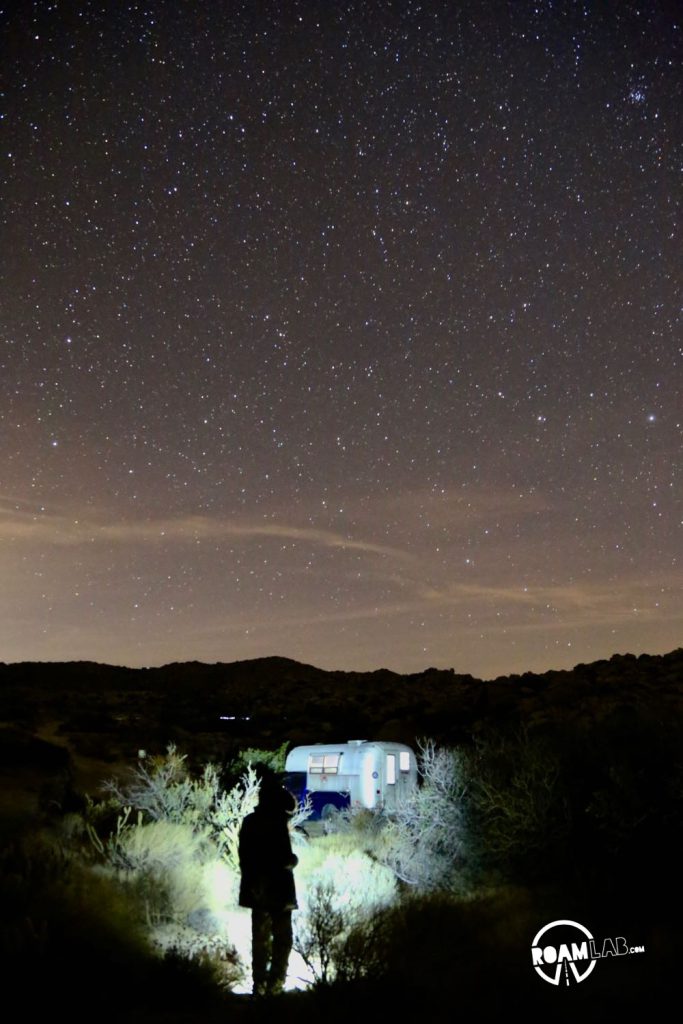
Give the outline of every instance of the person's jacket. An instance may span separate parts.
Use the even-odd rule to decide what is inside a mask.
[[[297,904],[293,870],[299,860],[292,852],[288,826],[288,816],[282,806],[269,806],[260,804],[254,812],[245,818],[241,828],[239,840],[239,855],[241,874],[239,901],[240,906],[274,911],[297,909]]]

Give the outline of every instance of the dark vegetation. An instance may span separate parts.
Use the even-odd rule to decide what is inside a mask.
[[[86,663],[0,665],[0,894],[3,973],[29,1013],[62,1007],[74,1019],[161,1020],[292,1019],[314,1012],[338,1021],[377,1000],[396,1017],[498,1019],[515,1000],[527,1019],[641,1019],[657,1014],[657,1001],[675,993],[675,974],[681,956],[679,902],[683,805],[682,712],[683,649],[662,657],[620,655],[569,671],[507,677],[488,682],[433,669],[417,675],[327,672],[277,657],[225,665],[185,664],[141,671]],[[68,851],[62,824],[72,811],[82,813],[102,778],[121,774],[142,749],[159,752],[174,741],[192,764],[236,765],[244,748],[363,737],[401,740],[413,744],[424,735],[457,752],[458,786],[443,798],[453,820],[425,841],[426,823],[438,814],[428,797],[400,824],[406,848],[392,851],[407,898],[352,931],[337,951],[338,979],[330,985],[281,997],[275,1012],[218,989],[209,963],[154,956],[137,924],[140,908],[107,877],[97,875]],[[539,927],[558,917],[584,922],[599,936],[623,935],[646,948],[645,955],[603,963],[586,983],[560,992],[541,982],[530,969],[530,939]],[[373,857],[379,847],[360,835]]]

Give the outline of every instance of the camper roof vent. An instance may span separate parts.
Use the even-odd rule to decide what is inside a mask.
[[[366,741],[362,739],[351,739],[347,741],[348,745],[361,745]]]

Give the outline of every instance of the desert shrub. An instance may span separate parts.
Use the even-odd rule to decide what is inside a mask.
[[[335,817],[327,827],[350,838],[373,859],[391,868],[399,882],[420,893],[447,892],[469,898],[507,878],[532,877],[556,866],[571,826],[571,810],[561,772],[561,760],[549,742],[521,731],[513,735],[495,735],[477,740],[472,746],[453,749],[436,746],[432,740],[420,741],[418,756],[419,783],[390,815],[376,814],[366,811],[348,811]]]
[[[610,878],[621,878],[648,865],[669,886],[674,871],[683,814],[683,766],[680,755],[680,728],[622,712],[613,722],[610,718],[581,733],[574,729],[496,731],[475,737],[471,744],[456,749],[438,748],[430,741],[421,742],[418,757],[420,783],[392,816],[345,816],[334,825],[358,835],[363,849],[393,869],[399,879],[419,893],[443,891],[470,898],[504,883],[534,884],[561,878],[582,889],[589,885],[603,886],[607,864]]]
[[[391,869],[400,881],[421,891],[454,888],[463,862],[466,844],[466,797],[467,781],[466,762],[462,752],[438,747],[428,739],[419,745],[418,768],[421,783],[407,795],[392,815],[378,816],[361,812],[345,816],[339,824],[348,833],[355,834],[369,854]]]
[[[513,734],[497,734],[477,740],[474,748],[465,759],[468,850],[470,863],[482,869],[493,869],[505,875],[521,875],[533,879],[540,875],[554,872],[564,855],[564,846],[571,830],[572,818],[566,775],[560,754],[550,739],[522,729]]]
[[[385,814],[362,808],[349,808],[332,816],[325,824],[328,835],[333,836],[340,849],[362,852],[370,862],[389,870],[398,882],[422,892],[456,887],[458,872],[462,867],[466,842],[466,816],[467,762],[462,752],[436,746],[431,739],[419,743],[418,764],[420,784],[406,795],[395,811]]]
[[[138,819],[133,825],[122,830],[110,848],[116,851],[108,860],[106,844],[104,861],[100,869],[104,875],[115,879],[135,904],[135,917],[146,926],[148,936],[156,949],[163,953],[171,949],[188,958],[209,957],[214,953],[225,960],[230,948],[221,917],[222,911],[237,889],[234,874],[226,865],[222,892],[215,884],[215,868],[222,863],[216,849],[188,825],[169,822],[144,822]]]
[[[95,870],[45,832],[34,832],[0,847],[0,955],[2,959],[4,996],[30,1020],[66,1015],[70,1021],[140,1021],[178,1019],[178,1007],[188,1008],[187,1019],[221,1019],[226,1011],[219,985],[235,983],[236,967],[230,949],[208,942],[206,951],[197,947],[192,958],[171,949],[164,955],[149,940],[149,930],[139,915],[136,891],[111,873]]]
[[[245,974],[244,967],[231,941],[224,935],[217,933],[207,934],[186,925],[165,925],[157,929],[154,936],[155,945],[163,954],[167,962],[175,962],[181,970],[183,962],[193,962],[205,970],[218,988],[228,990],[243,980]]]
[[[289,743],[285,741],[281,746],[273,750],[258,748],[246,748],[240,751],[234,759],[232,765],[233,770],[240,773],[250,767],[262,767],[277,773],[285,772],[285,762]]]
[[[86,827],[101,863],[101,870],[115,878],[136,904],[138,919],[144,922],[154,945],[161,953],[212,963],[225,985],[235,982],[237,958],[227,928],[228,911],[235,904],[238,885],[238,844],[241,822],[257,803],[258,784],[254,770],[248,767],[239,782],[228,791],[221,790],[217,768],[209,764],[195,777],[189,772],[185,759],[172,744],[163,757],[141,757],[127,782],[108,783],[108,807],[118,806],[117,820],[107,836],[96,828],[97,815],[91,809]]]
[[[611,852],[619,853],[633,832],[646,822],[651,825],[657,819],[679,827],[682,815],[683,779],[683,731],[680,721],[673,717],[665,722],[637,712],[631,708],[622,709],[594,727],[586,740],[590,748],[584,755],[589,767],[592,793],[589,812],[605,835]]]
[[[370,918],[379,908],[389,905],[397,898],[397,884],[392,871],[358,847],[357,837],[349,833],[337,833],[324,836],[297,848],[299,857],[296,880],[299,909],[294,918],[295,947],[311,971],[316,981],[326,983],[334,977],[339,952],[351,930]]]
[[[258,798],[259,787],[254,769],[248,766],[239,782],[228,790],[217,792],[208,820],[211,837],[215,843],[220,855],[235,872],[239,869],[239,832],[244,818],[255,809]],[[211,784],[216,785],[217,777],[212,775]]]
[[[524,890],[502,889],[494,894],[466,901],[444,893],[417,894],[414,890],[392,905],[381,909],[353,928],[334,951],[334,967],[338,981],[353,982],[376,981],[383,985],[382,992],[398,992],[404,1011],[413,998],[418,1006],[424,1007],[437,990],[445,1001],[452,1000],[481,1011],[488,1002],[499,1000],[499,1013],[491,1019],[499,1019],[511,994],[527,976],[520,968],[520,949],[525,949],[535,922],[535,907],[530,893]],[[491,984],[492,964],[497,982]],[[490,1019],[476,1013],[476,1019]]]
[[[297,847],[299,862],[296,873],[299,902],[304,904],[308,901],[309,893],[321,886],[332,889],[335,894],[335,906],[349,919],[359,916],[365,916],[374,909],[392,902],[396,894],[396,880],[391,870],[360,849],[353,835],[331,834]]]
[[[677,886],[681,854],[680,838],[683,833],[683,736],[680,723],[673,715],[667,722],[623,707],[619,712],[596,724],[582,736],[572,766],[582,785],[574,797],[577,825],[573,838],[577,847],[576,860],[584,883],[603,893],[608,887],[616,900],[625,885],[632,891],[634,878],[648,878],[647,885],[635,890],[631,898],[640,900],[644,914],[648,913],[648,904],[669,905],[669,892]]]
[[[244,817],[255,808],[258,796],[258,781],[254,769],[248,765],[237,783],[229,791],[221,788],[219,771],[213,764],[207,764],[198,778],[193,778],[187,767],[185,755],[180,754],[172,743],[163,757],[141,757],[126,785],[112,779],[105,787],[110,796],[119,806],[123,815],[129,814],[128,807],[141,813],[140,823],[145,824],[150,821],[181,825],[192,830],[193,834],[213,843],[220,856],[226,859],[235,871],[238,867],[238,848],[239,830]]]
[[[70,977],[83,988],[101,983],[110,970],[140,971],[151,961],[153,951],[137,918],[136,908],[130,894],[113,878],[98,874],[63,847],[39,834],[17,840],[0,850],[0,901],[3,911],[0,927],[0,945],[6,989],[20,988],[21,1003],[40,998],[41,992],[35,990],[36,978],[45,992],[54,992],[55,987]]]
[[[312,886],[307,895],[305,911],[297,920],[295,928],[295,949],[301,956],[316,982],[327,984],[332,978],[332,965],[338,958],[349,924],[339,906],[338,893],[333,884],[319,882]]]

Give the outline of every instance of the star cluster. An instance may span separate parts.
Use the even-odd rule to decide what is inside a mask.
[[[138,665],[190,659],[226,661],[275,653],[334,668],[449,666],[481,676],[565,666],[626,650],[660,652],[680,645],[682,505],[679,470],[683,428],[679,233],[683,32],[676,4],[481,0],[478,4],[422,2],[66,2],[37,0],[3,11],[0,176],[2,319],[0,341],[0,554],[3,660],[88,659]]]

